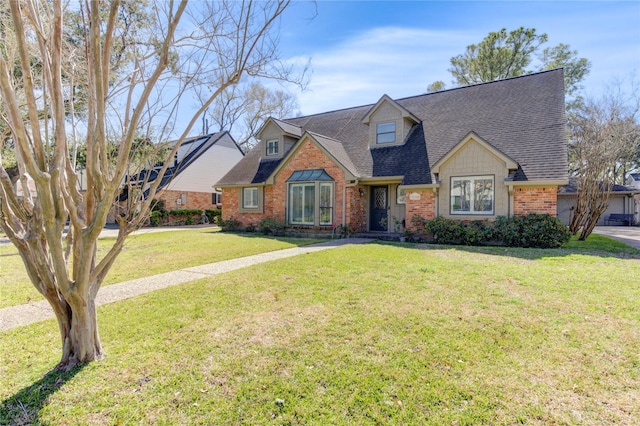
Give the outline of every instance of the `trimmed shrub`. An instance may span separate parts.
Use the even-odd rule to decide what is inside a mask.
[[[493,224],[486,221],[475,221],[468,223],[443,217],[439,217],[433,220],[427,221],[416,215],[412,219],[412,223],[417,229],[415,239],[431,241],[436,243],[470,245],[504,245],[513,247],[556,248],[567,242],[570,238],[571,234],[566,226],[557,218],[547,214],[533,214],[526,216],[506,217],[498,216]],[[431,238],[420,238],[431,235]]]
[[[220,222],[221,218],[221,209],[215,209],[211,210],[207,209],[206,211],[205,209],[205,213],[208,218],[210,223],[214,223],[217,224]]]
[[[258,227],[263,234],[268,235],[281,235],[284,233],[285,225],[279,221],[275,218],[268,217],[263,219],[259,222]]]
[[[232,217],[230,219],[226,220],[220,220],[219,226],[220,226],[222,231],[235,231],[239,230],[241,226],[240,222]]]
[[[426,232],[433,235],[433,240],[435,243],[450,244],[464,244],[464,225],[458,221],[441,216],[425,223],[424,228]]]
[[[166,220],[167,217],[169,212],[165,210],[153,210],[150,214],[150,225],[154,227],[160,226],[163,225]]]
[[[496,235],[505,245],[515,247],[556,248],[569,241],[571,234],[567,226],[565,225],[557,218],[547,214],[532,214],[525,216],[518,216],[510,218],[499,217],[494,226],[494,231]]]

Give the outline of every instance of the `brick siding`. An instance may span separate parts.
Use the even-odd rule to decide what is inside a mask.
[[[406,215],[405,228],[409,231],[415,231],[416,229],[412,222],[413,215],[417,215],[424,219],[431,220],[435,218],[436,214],[436,199],[433,190],[429,189],[422,190],[406,190]],[[419,200],[411,200],[411,194],[413,194],[416,193],[420,195]]]
[[[518,216],[522,216],[535,213],[542,214],[548,214],[555,217],[557,214],[557,187],[519,187],[514,189],[514,215]]]
[[[240,198],[240,190],[236,188],[223,188],[222,205],[222,220],[228,220],[233,217],[244,227],[251,225],[256,225],[263,219],[269,217],[285,223],[287,191],[286,181],[295,170],[324,169],[334,180],[334,192],[333,221],[338,225],[342,224],[345,183],[345,173],[338,165],[310,140],[306,140],[295,154],[284,166],[275,177],[274,184],[264,188],[263,207],[263,212],[253,213],[239,212]],[[347,191],[348,209],[359,211],[359,203],[356,197],[361,198],[357,189],[348,187]],[[319,229],[333,229],[329,226]]]
[[[162,190],[156,195],[156,199],[160,200],[164,200],[166,210],[173,210],[186,209],[195,210],[201,210],[216,209],[218,205],[212,204],[212,193],[202,192],[184,191]],[[183,204],[177,204],[176,200],[180,199],[182,194],[185,194],[186,202]]]

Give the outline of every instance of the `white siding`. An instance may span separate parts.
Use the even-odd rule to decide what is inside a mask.
[[[225,136],[211,147],[167,185],[166,189],[179,191],[214,192],[213,185],[219,180],[242,159],[243,155],[232,141]]]

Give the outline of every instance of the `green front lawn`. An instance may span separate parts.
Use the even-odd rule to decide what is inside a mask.
[[[15,422],[54,424],[397,424],[537,424],[634,424],[640,416],[640,254],[615,242],[603,251],[596,244],[573,242],[561,250],[447,247],[376,243],[342,247],[251,267],[101,307],[98,315],[106,358],[62,376],[49,372],[59,360],[60,342],[54,320],[0,334],[0,400],[0,424]]]
[[[294,238],[262,238],[258,235],[222,233],[210,228],[200,228],[133,235],[128,238],[124,248],[102,285],[108,285],[180,269],[256,254],[315,243],[323,240]],[[17,305],[43,299],[29,280],[22,261],[14,245],[2,245],[0,249],[0,308]],[[98,257],[104,256],[112,245],[115,237],[99,239]]]

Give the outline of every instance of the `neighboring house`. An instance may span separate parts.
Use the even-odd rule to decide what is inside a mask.
[[[609,196],[608,207],[601,216],[596,225],[601,226],[610,224],[615,225],[616,223],[607,220],[611,214],[632,214],[634,211],[634,201],[633,197],[640,195],[640,185],[637,190],[629,186],[615,184]],[[579,189],[578,180],[573,177],[569,179],[569,183],[560,187],[558,193],[558,216],[564,224],[569,224],[573,214],[577,201],[577,196]],[[634,221],[637,222],[637,215]]]
[[[633,210],[635,215],[635,223],[640,224],[640,173],[631,173],[626,181],[626,185],[634,190],[638,191],[634,196],[634,206]]]
[[[161,181],[158,193],[155,198],[164,201],[166,210],[187,209],[196,209],[200,210],[213,209],[221,207],[221,193],[213,189],[212,185],[223,176],[243,158],[244,154],[229,133],[225,131],[212,134],[188,138],[182,144],[174,158],[173,163],[167,170]],[[142,182],[149,172],[149,182],[155,181],[162,164],[158,164],[151,170],[146,170],[134,178]],[[120,198],[121,203],[126,201],[126,191]]]
[[[273,218],[298,229],[331,231],[336,225],[345,225],[355,232],[399,232],[403,223],[410,230],[413,215],[429,219],[441,216],[462,220],[493,220],[497,217],[540,213],[557,214],[557,188],[567,183],[568,171],[563,70],[553,70],[536,74],[395,100],[385,94],[374,104],[283,120],[268,119],[256,136],[261,142],[215,185],[223,191],[223,219],[235,219],[243,226],[256,225],[264,218]]]

